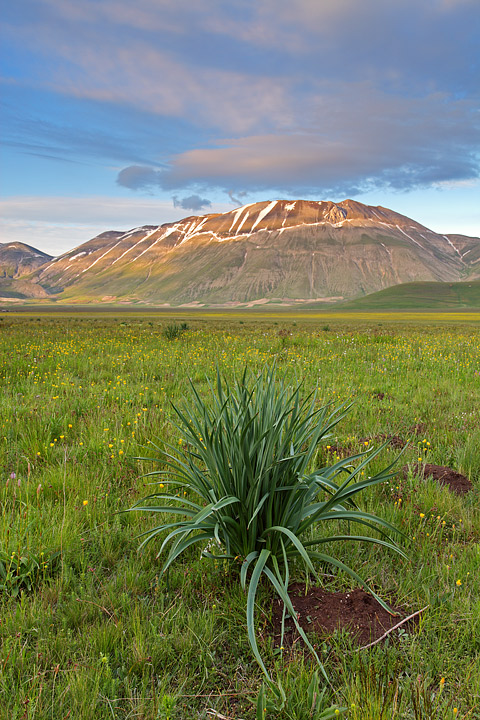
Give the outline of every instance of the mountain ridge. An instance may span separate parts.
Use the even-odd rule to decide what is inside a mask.
[[[245,205],[227,212],[186,217],[174,223],[142,226],[126,231],[108,231],[45,263],[27,276],[28,282],[41,287],[48,296],[66,302],[138,302],[168,304],[254,302],[276,298],[288,301],[322,299],[352,299],[405,282],[426,281],[452,282],[477,276],[476,264],[480,261],[480,239],[459,235],[442,235],[388,208],[365,205],[356,201],[269,200]]]

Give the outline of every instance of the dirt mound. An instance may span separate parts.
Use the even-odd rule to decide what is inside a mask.
[[[397,449],[401,449],[408,443],[402,437],[398,435],[394,435],[390,434],[380,433],[372,439],[382,442],[388,441],[392,448]]]
[[[411,426],[408,430],[408,434],[413,435],[419,436],[420,435],[425,435],[426,429],[427,431],[427,427],[426,423],[420,422],[416,424]]]
[[[382,635],[400,622],[406,615],[398,608],[391,608],[397,614],[390,614],[367,592],[362,589],[356,589],[350,592],[333,592],[317,587],[310,587],[306,594],[303,582],[290,585],[289,593],[301,627],[308,634],[313,632],[320,636],[329,636],[337,630],[345,630],[351,634],[355,642],[362,646],[379,639]],[[277,645],[280,639],[283,604],[277,597],[274,602],[272,622]],[[292,619],[288,617],[285,622],[284,647],[290,647],[300,638]]]
[[[451,491],[459,495],[463,495],[472,490],[473,488],[471,481],[465,476],[455,471],[449,467],[426,463],[427,464],[416,464],[411,468],[415,474],[421,477],[430,477],[443,486],[447,486]],[[405,478],[409,469],[407,465],[402,468]]]

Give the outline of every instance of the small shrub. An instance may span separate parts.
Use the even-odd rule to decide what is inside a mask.
[[[373,452],[365,451],[310,473],[308,469],[320,441],[328,438],[331,430],[349,411],[344,404],[332,410],[331,404],[317,408],[315,393],[302,399],[301,384],[292,389],[276,378],[275,369],[267,369],[257,377],[246,369],[241,378],[230,387],[217,373],[216,388],[210,384],[209,405],[204,401],[191,382],[193,405],[175,409],[184,449],[181,455],[173,445],[158,458],[138,458],[161,463],[166,469],[148,473],[167,488],[140,501],[131,510],[180,515],[180,520],[162,523],[145,533],[141,547],[163,535],[159,555],[170,546],[162,573],[189,547],[200,543],[203,556],[229,561],[239,569],[239,579],[244,588],[248,587],[246,612],[249,641],[256,659],[265,674],[269,676],[258,649],[254,629],[254,608],[260,579],[265,578],[284,603],[284,617],[287,610],[295,621],[298,631],[322,667],[319,659],[298,622],[288,592],[292,561],[299,558],[307,572],[316,575],[315,564],[329,564],[345,572],[368,589],[385,608],[384,603],[356,573],[336,556],[321,552],[323,544],[346,540],[376,543],[403,554],[386,534],[397,530],[386,521],[358,509],[352,498],[367,488],[391,478],[393,464],[371,477],[361,477],[367,465],[386,445]],[[336,534],[335,529],[339,519],[380,532],[380,538],[349,534]],[[333,529],[327,533],[317,531],[326,526]]]
[[[188,330],[188,324],[184,322],[185,323],[177,324],[178,323],[169,324],[164,328],[162,333],[165,338],[170,341],[177,339],[182,336],[182,334]]]

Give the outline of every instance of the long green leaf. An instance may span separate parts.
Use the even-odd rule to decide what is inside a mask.
[[[247,631],[250,644],[254,655],[260,667],[270,681],[270,676],[266,668],[259,652],[255,634],[254,621],[254,610],[259,581],[263,571],[269,569],[265,567],[271,551],[264,549],[257,558],[249,585],[247,599],[247,608],[246,612],[247,618]]]

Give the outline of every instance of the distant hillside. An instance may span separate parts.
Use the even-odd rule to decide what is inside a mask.
[[[51,261],[53,257],[24,243],[16,242],[10,243],[0,243],[0,297],[10,299],[43,298],[48,297],[47,291],[37,283],[32,282],[24,277]]]
[[[0,243],[0,278],[16,278],[26,274],[52,260],[53,257],[43,252],[23,243],[17,242]]]
[[[428,309],[436,309],[440,310],[451,309],[480,309],[480,279],[469,282],[446,283],[432,282],[418,282],[401,284],[340,305],[342,309],[360,310],[392,310],[403,309],[407,310]]]
[[[472,277],[480,277],[480,267],[478,264],[480,261],[480,238],[476,237],[468,236],[457,234],[449,234],[444,237],[449,239],[452,243],[460,252],[465,262],[473,269]]]
[[[273,301],[319,300],[333,302],[357,298],[401,283],[421,281],[454,282],[476,276],[480,267],[480,239],[461,236],[441,235],[404,216],[386,208],[369,206],[350,200],[334,203],[329,201],[277,200],[250,204],[225,213],[188,217],[178,222],[157,226],[143,226],[127,231],[109,231],[44,264],[25,278],[48,296],[67,303],[127,302],[133,303],[185,305],[253,303]]]

